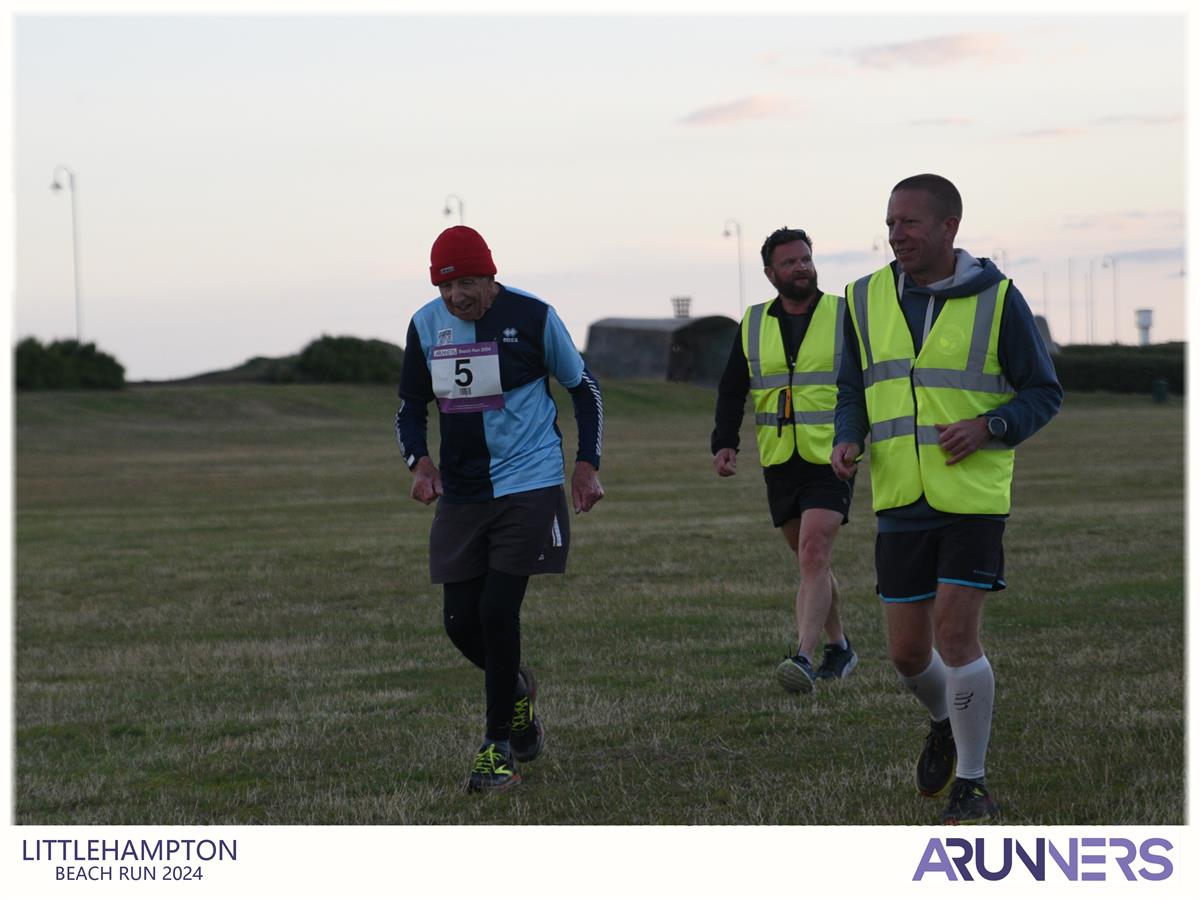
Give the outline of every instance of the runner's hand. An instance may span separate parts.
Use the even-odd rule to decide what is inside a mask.
[[[581,460],[576,462],[572,477],[572,496],[575,513],[587,512],[604,497],[604,491],[599,481],[596,470],[590,463]]]
[[[862,449],[857,443],[846,441],[833,447],[831,455],[831,466],[836,477],[843,481],[847,481],[854,476],[857,470],[857,464],[856,460],[862,453]]]
[[[737,451],[731,448],[722,448],[713,456],[713,467],[716,474],[721,477],[728,477],[736,474],[736,463]]]
[[[440,472],[429,457],[425,456],[420,458],[412,470],[413,478],[411,493],[412,498],[426,505],[431,503],[443,494],[443,490]]]
[[[983,416],[961,420],[950,425],[935,425],[939,433],[939,445],[948,456],[945,465],[953,465],[976,451],[987,442],[989,435],[986,419]]]

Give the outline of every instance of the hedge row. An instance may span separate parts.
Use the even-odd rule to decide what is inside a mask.
[[[1119,393],[1152,394],[1152,383],[1157,380],[1165,380],[1171,393],[1183,394],[1185,389],[1185,370],[1186,344],[1178,342],[1145,346],[1103,345],[1075,345],[1062,347],[1054,359],[1056,369],[1065,391],[1107,391]]]
[[[74,340],[56,341],[44,346],[34,337],[23,339],[16,347],[14,363],[14,380],[19,390],[56,389],[119,389],[125,386],[124,368],[115,358],[97,350],[94,343],[81,344]]]
[[[379,340],[368,340],[352,337],[333,337],[324,335],[306,346],[298,356],[272,360],[261,376],[261,380],[278,383],[398,383],[404,355],[399,347]]]

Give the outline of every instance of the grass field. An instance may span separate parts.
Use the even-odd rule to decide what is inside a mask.
[[[482,730],[482,675],[460,658],[440,629],[440,595],[425,576],[429,509],[412,502],[392,433],[395,394],[388,388],[268,386],[147,388],[99,394],[23,393],[16,398],[16,816],[19,823],[132,824],[475,824],[931,824],[942,807],[915,794],[910,771],[925,730],[923,713],[888,664],[873,576],[869,479],[865,473],[835,553],[845,622],[862,660],[853,678],[803,699],[780,691],[772,673],[792,638],[795,564],[770,524],[748,425],[739,476],[718,481],[709,465],[712,393],[683,385],[606,383],[605,501],[575,520],[569,575],[534,579],[524,606],[524,657],[538,673],[548,746],[511,796],[467,797],[460,788]],[[1146,398],[1071,395],[1060,417],[1021,449],[1005,551],[1009,588],[988,601],[983,639],[998,680],[988,779],[1008,824],[1176,824],[1184,822],[1184,415],[1178,399],[1157,407]],[[575,432],[569,412],[559,417],[573,457]]]

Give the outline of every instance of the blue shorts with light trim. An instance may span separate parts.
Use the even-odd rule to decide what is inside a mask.
[[[934,598],[940,583],[956,584],[988,591],[999,591],[1005,588],[1002,539],[1005,521],[990,518],[964,517],[950,524],[929,530],[878,533],[876,538],[875,551],[877,578],[876,590],[882,600],[889,603],[917,602]]]

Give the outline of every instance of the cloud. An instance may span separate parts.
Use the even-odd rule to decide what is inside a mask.
[[[736,124],[743,121],[771,117],[785,113],[791,105],[788,100],[776,95],[754,95],[730,102],[702,107],[690,113],[679,120],[679,124],[708,126]]]
[[[1111,254],[1121,262],[1150,263],[1169,261],[1182,261],[1185,248],[1181,245],[1170,247],[1149,248],[1131,251],[1120,251]]]
[[[849,250],[830,253],[823,253],[818,250],[813,252],[818,265],[831,264],[857,264],[879,260],[879,251]]]
[[[949,116],[947,117],[941,117],[913,120],[910,124],[921,127],[962,127],[972,125],[972,120],[965,117],[959,117]]]
[[[1183,117],[1178,114],[1156,116],[1132,114],[1118,114],[1091,120],[1091,128],[1064,126],[1030,130],[1017,133],[1011,136],[1020,139],[1049,139],[1078,137],[1088,133],[1093,128],[1101,128],[1125,126],[1142,127],[1154,127],[1182,123]]]
[[[1058,127],[1052,128],[1036,129],[1015,134],[1014,137],[1021,139],[1044,139],[1071,138],[1080,136],[1086,133],[1085,129],[1073,127]]]
[[[1178,114],[1153,116],[1149,115],[1127,114],[1105,116],[1093,121],[1093,125],[1102,127],[1126,125],[1143,126],[1152,126],[1178,124],[1183,123],[1183,116]]]
[[[1006,37],[998,34],[974,33],[964,33],[892,44],[871,46],[850,52],[850,56],[862,66],[870,68],[887,69],[910,66],[924,67],[941,66],[972,61],[995,62],[1014,58],[1015,54]]]
[[[1098,228],[1119,231],[1126,230],[1131,227],[1182,228],[1183,220],[1182,212],[1175,210],[1125,210],[1116,212],[1069,217],[1063,220],[1061,228],[1072,230],[1078,230]]]

